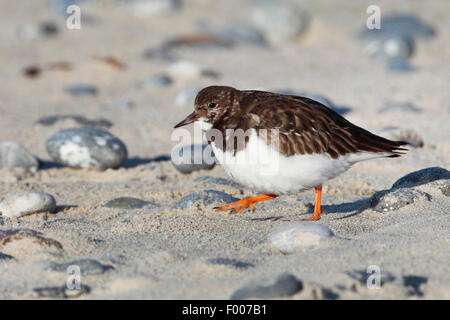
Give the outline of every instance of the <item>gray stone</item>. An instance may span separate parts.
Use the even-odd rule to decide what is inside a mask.
[[[129,197],[121,197],[108,201],[105,205],[104,203],[104,207],[112,208],[129,209],[137,209],[152,206],[157,206],[155,203],[135,198]]]
[[[259,29],[263,31],[266,39],[276,44],[294,39],[305,32],[309,24],[309,16],[306,11],[291,3],[271,0],[260,1],[251,14],[251,19]]]
[[[180,107],[189,105],[193,106],[194,104],[195,98],[198,93],[201,89],[199,88],[188,88],[181,91],[176,95],[175,100],[175,104]]]
[[[98,90],[95,86],[91,85],[79,84],[74,84],[76,85],[71,85],[66,87],[65,90],[67,92],[74,96],[93,96],[97,95],[98,91]]]
[[[157,75],[149,76],[138,83],[138,87],[143,89],[151,87],[165,87],[170,85],[174,82],[170,76],[163,74],[159,74]]]
[[[118,168],[123,165],[127,158],[127,149],[123,142],[110,133],[94,127],[86,127],[84,128],[66,129],[58,132],[49,138],[46,143],[46,147],[47,151],[54,161],[63,165],[79,168],[98,168],[96,169]]]
[[[29,192],[27,193],[18,194],[5,198],[0,204],[0,212],[3,216],[8,218],[17,217],[34,213],[45,212],[53,212],[56,208],[56,202],[55,198],[51,195],[47,193],[41,192]]]
[[[392,188],[402,188],[413,187],[435,181],[440,180],[450,179],[450,171],[443,168],[437,167],[430,167],[428,168],[422,169],[408,174],[401,178],[396,181],[392,186]]]
[[[84,2],[86,2],[89,0],[54,0],[52,3],[52,8],[55,12],[66,15],[67,14],[66,11],[68,6],[73,5],[80,5]]]
[[[231,266],[237,269],[245,269],[249,268],[254,267],[254,264],[240,261],[235,259],[223,258],[213,258],[215,259],[210,259],[209,258],[208,263],[215,265],[220,265]]]
[[[13,141],[6,141],[0,143],[0,169],[15,168],[23,168],[31,172],[36,172],[39,167],[39,162],[24,146],[17,142]]]
[[[38,297],[43,298],[51,298],[58,299],[73,298],[81,296],[81,295],[90,293],[91,290],[89,286],[81,284],[79,289],[74,289],[72,290],[67,288],[67,284],[60,287],[46,287],[34,288],[33,290],[37,295]]]
[[[205,206],[212,205],[210,204],[223,202],[226,203],[230,203],[240,200],[235,198],[228,194],[215,190],[204,190],[202,191],[197,191],[190,194],[177,201],[173,208],[178,209],[183,209],[192,207],[196,202],[202,201]]]
[[[381,37],[370,40],[366,45],[365,49],[371,57],[376,60],[383,61],[389,63],[393,62],[397,63],[400,61],[405,61],[413,55],[415,48],[414,40],[409,37],[394,35],[387,37]]]
[[[370,201],[370,205],[375,211],[383,213],[391,211],[395,211],[403,207],[413,203],[417,200],[421,200],[430,201],[432,196],[424,192],[415,189],[403,188],[396,188],[398,189],[385,190],[377,192],[371,197]]]
[[[81,125],[85,126],[100,127],[110,128],[113,124],[112,122],[106,119],[100,118],[102,119],[88,119],[81,115],[73,114],[71,115],[54,115],[41,118],[35,122],[40,125],[49,126],[53,125],[58,122],[67,120],[71,120]]]
[[[327,227],[321,224],[314,222],[304,221],[306,222],[288,222],[275,227],[271,230],[268,237],[271,244],[284,253],[293,253],[298,250],[301,249],[319,245],[322,242],[334,236],[334,233]]]
[[[16,31],[16,34],[19,39],[30,40],[34,40],[53,37],[58,34],[59,30],[58,25],[51,21],[45,21],[38,23],[30,23],[19,25]]]
[[[195,179],[194,178],[194,182],[201,182],[211,184],[215,184],[226,185],[236,187],[238,188],[242,186],[239,184],[224,178],[209,176],[202,176]]]
[[[247,25],[237,25],[239,26],[234,25],[222,31],[219,36],[229,39],[234,43],[245,45],[257,45],[262,46],[266,45],[266,41],[263,34],[257,29],[251,26]]]
[[[126,2],[126,8],[132,13],[138,16],[147,16],[151,17],[153,16],[164,15],[176,12],[180,7],[180,0],[132,0]]]
[[[105,265],[96,260],[92,259],[80,259],[76,260],[62,264],[52,263],[48,268],[53,271],[67,273],[68,268],[72,266],[76,266],[80,268],[81,275],[99,275],[104,273],[115,268],[109,265]]]
[[[214,155],[211,146],[208,144],[201,145],[199,144],[193,144],[191,145],[186,145],[177,147],[172,150],[171,157],[171,161],[175,168],[179,171],[186,174],[194,171],[203,170],[208,170],[213,169],[216,163]]]
[[[294,276],[289,274],[285,274],[278,277],[275,283],[268,285],[254,284],[250,284],[243,287],[239,289],[231,296],[230,300],[255,299],[272,299],[276,298],[289,297],[303,290],[303,283]]]

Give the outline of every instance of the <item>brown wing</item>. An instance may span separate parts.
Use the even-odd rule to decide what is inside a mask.
[[[333,159],[341,155],[363,151],[389,153],[391,157],[399,157],[405,149],[399,147],[407,143],[400,141],[392,141],[373,134],[351,123],[334,111],[315,101],[304,97],[281,95],[277,95],[272,99],[266,99],[262,102],[253,105],[253,107],[247,112],[259,121],[254,125],[254,129],[266,129],[269,133],[265,140],[269,145],[273,139],[273,134],[278,133],[279,141],[278,150],[285,155],[322,153],[328,153]],[[279,130],[271,132],[271,128]]]

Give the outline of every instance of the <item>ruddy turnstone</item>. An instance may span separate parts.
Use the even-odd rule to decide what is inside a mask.
[[[231,87],[221,86],[209,86],[199,92],[195,100],[195,110],[174,127],[177,128],[195,122],[204,130],[216,157],[228,174],[240,184],[266,194],[244,198],[236,202],[225,205],[216,209],[220,211],[231,209],[235,213],[249,206],[252,211],[256,202],[275,198],[282,194],[292,193],[314,188],[316,192],[314,214],[304,220],[319,220],[321,213],[321,196],[323,183],[346,171],[354,164],[360,161],[384,157],[399,157],[406,149],[399,147],[407,143],[400,141],[392,141],[376,135],[351,123],[336,112],[316,101],[305,97],[250,90],[241,91]]]

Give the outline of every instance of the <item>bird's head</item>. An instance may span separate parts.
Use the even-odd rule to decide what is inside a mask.
[[[231,87],[221,86],[210,86],[201,90],[197,95],[195,99],[194,111],[173,128],[177,128],[194,122],[198,123],[203,130],[210,130],[216,122],[233,106],[234,98],[238,90]]]

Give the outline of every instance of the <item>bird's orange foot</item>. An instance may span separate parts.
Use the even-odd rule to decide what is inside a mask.
[[[217,211],[224,211],[232,209],[233,210],[229,213],[236,213],[248,207],[253,211],[255,208],[254,203],[266,200],[272,199],[278,197],[278,195],[270,194],[266,194],[268,195],[263,195],[252,197],[244,198],[235,202],[219,207],[214,208]]]
[[[320,213],[312,213],[314,214],[306,218],[302,219],[304,221],[315,221],[320,220],[321,214],[325,214],[325,211],[321,210]]]

